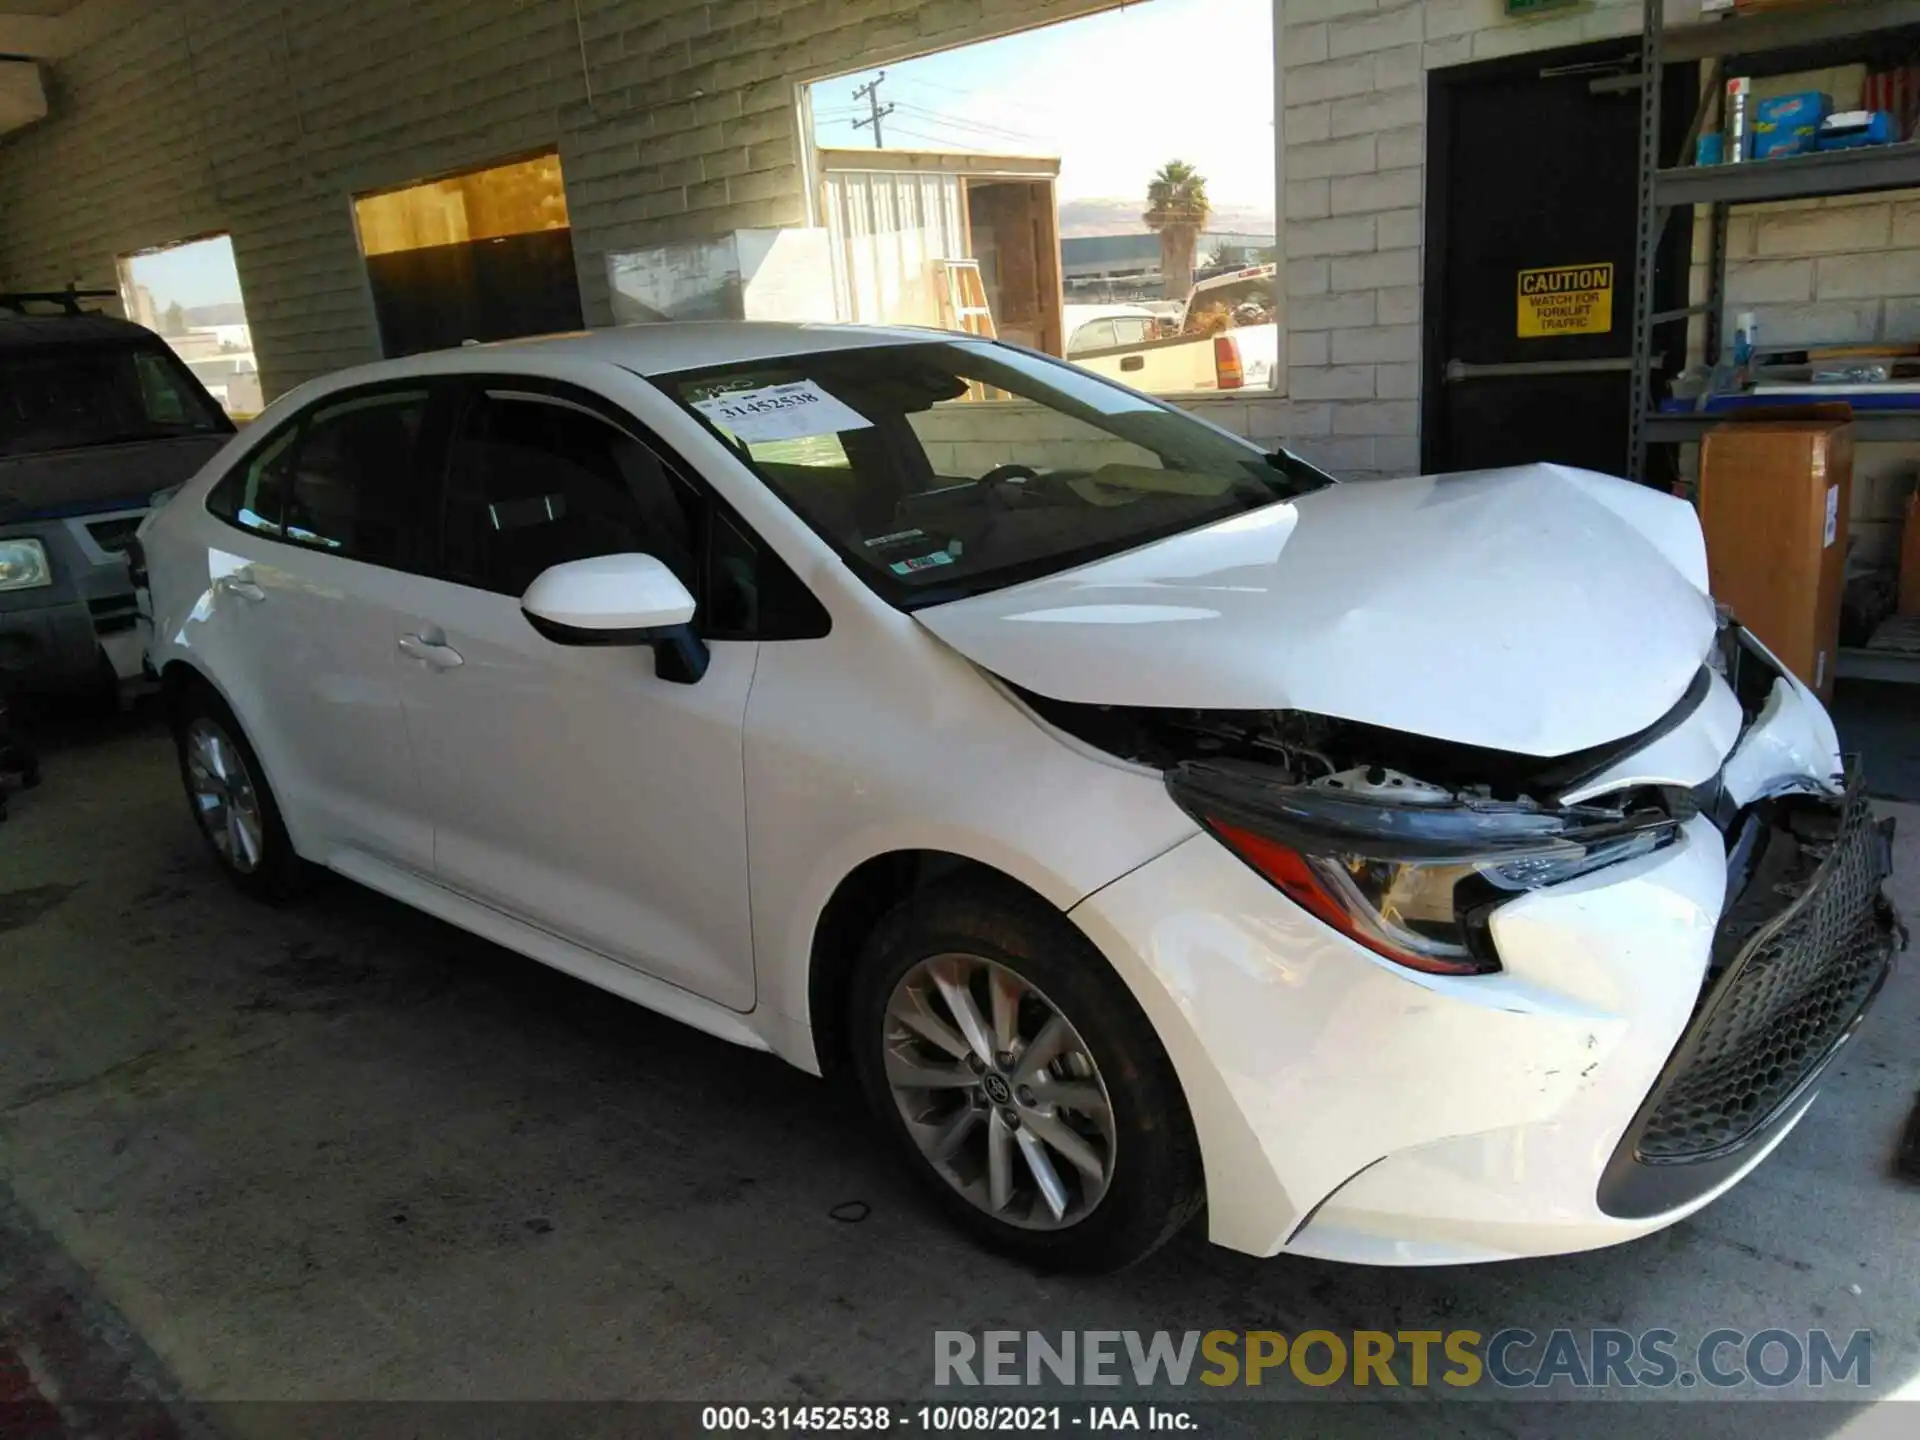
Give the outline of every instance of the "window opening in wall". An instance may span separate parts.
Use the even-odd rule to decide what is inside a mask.
[[[465,343],[577,330],[584,326],[560,157],[546,154],[355,198],[355,215],[385,353],[396,357]]]
[[[801,109],[812,116],[815,192],[829,237],[837,317],[860,323],[910,323],[979,330],[949,284],[952,261],[975,263],[993,334],[1052,353],[1138,388],[1164,393],[1272,387],[1279,381],[1271,0],[1148,0],[1131,6],[811,84]]]
[[[125,315],[159,334],[232,417],[247,420],[265,407],[250,329],[230,237],[219,235],[122,256],[117,263]]]

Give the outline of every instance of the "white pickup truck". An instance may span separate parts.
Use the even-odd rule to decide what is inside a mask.
[[[1208,333],[1185,329],[1166,336],[1164,319],[1142,305],[1112,304],[1064,306],[1066,357],[1075,364],[1144,391],[1156,393],[1271,387],[1278,362],[1278,326],[1271,322],[1234,325]],[[1263,265],[1212,278],[1194,287],[1182,316],[1187,325],[1218,305],[1229,322],[1247,295],[1258,292],[1270,300],[1276,266]]]

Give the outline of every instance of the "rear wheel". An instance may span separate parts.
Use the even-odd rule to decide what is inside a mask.
[[[871,1107],[905,1161],[957,1222],[995,1249],[1046,1269],[1108,1271],[1140,1260],[1185,1225],[1203,1203],[1199,1158],[1189,1116],[1170,1062],[1132,997],[1090,943],[1057,913],[1021,894],[967,884],[917,895],[882,921],[868,945],[854,984],[851,1020],[855,1064]]]
[[[195,820],[224,872],[244,891],[258,898],[275,901],[290,899],[304,887],[306,868],[293,849],[276,802],[256,756],[226,705],[205,686],[195,686],[183,696],[175,717],[175,734],[183,782]]]

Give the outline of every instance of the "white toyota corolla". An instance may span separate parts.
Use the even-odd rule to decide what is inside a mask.
[[[1817,699],[1709,600],[1702,533],[1685,503],[1630,483],[1555,466],[1345,485],[1138,394],[1023,349],[930,332],[716,324],[643,327],[390,361],[308,384],[276,403],[144,524],[135,563],[151,570],[151,657],[166,682],[188,798],[216,856],[243,889],[278,899],[315,863],[721,1038],[858,1078],[890,1143],[959,1222],[997,1248],[1053,1268],[1110,1268],[1147,1254],[1204,1207],[1213,1240],[1243,1251],[1414,1265],[1546,1254],[1620,1242],[1674,1222],[1734,1184],[1788,1134],[1887,973],[1899,924],[1880,893],[1890,857]]]

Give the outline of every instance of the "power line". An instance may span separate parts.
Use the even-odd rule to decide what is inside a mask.
[[[925,108],[902,101],[897,108],[924,121],[966,131],[970,131],[1002,139],[1044,144],[1042,137],[1030,133]]]

